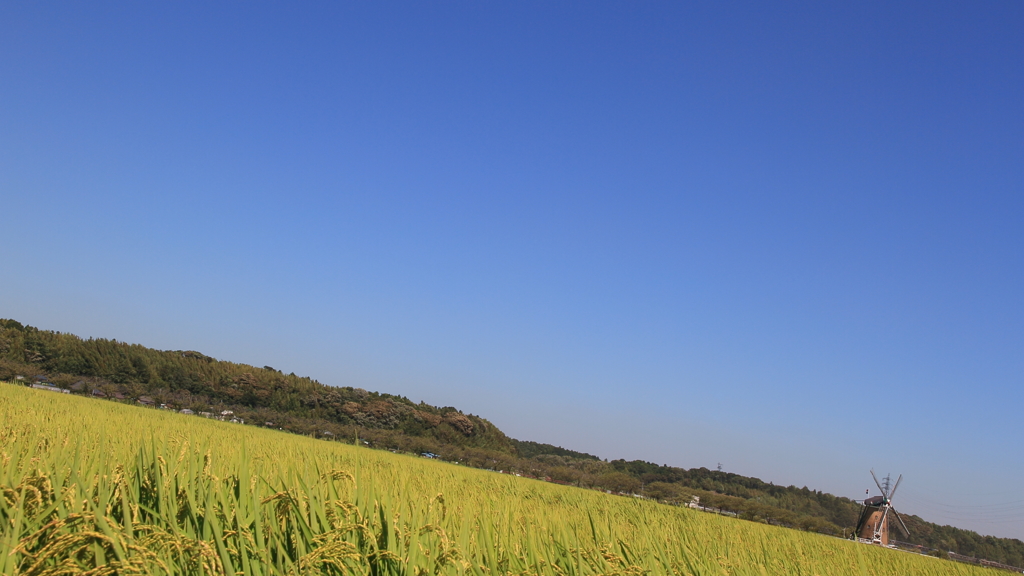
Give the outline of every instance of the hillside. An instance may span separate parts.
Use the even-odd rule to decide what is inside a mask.
[[[418,458],[179,414],[0,384],[0,522],[6,527],[0,537],[0,573],[42,575],[71,574],[244,575],[333,574],[484,576],[531,574],[539,576],[797,575],[986,574],[982,568],[631,498],[625,498]]]
[[[356,441],[377,448],[414,454],[431,453],[444,460],[484,469],[501,470],[560,483],[646,497],[669,503],[684,504],[697,495],[703,504],[728,511],[749,520],[834,535],[852,532],[861,506],[852,500],[803,487],[779,486],[757,479],[705,468],[685,469],[639,461],[605,461],[596,456],[552,445],[509,438],[486,419],[449,407],[436,407],[399,396],[348,387],[335,387],[266,366],[262,368],[218,360],[194,351],[161,351],[113,340],[89,339],[26,326],[14,320],[0,320],[0,380],[44,381],[77,394],[199,413],[219,414],[227,409],[247,424],[349,443]],[[1020,540],[988,537],[910,516],[905,518],[912,532],[910,543],[1024,567],[1024,544]]]

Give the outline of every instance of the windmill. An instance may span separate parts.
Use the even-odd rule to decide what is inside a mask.
[[[892,505],[892,498],[902,478],[901,474],[893,485],[889,474],[880,482],[872,469],[871,474],[882,495],[864,500],[864,508],[859,519],[856,531],[859,538],[886,546],[889,542],[888,522],[890,513],[898,520],[898,526],[903,533],[909,537],[909,533],[904,522]]]

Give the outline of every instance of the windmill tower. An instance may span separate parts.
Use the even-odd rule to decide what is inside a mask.
[[[902,478],[901,474],[895,483],[891,485],[891,479],[888,475],[880,482],[872,469],[871,474],[882,495],[869,498],[864,501],[864,508],[859,519],[856,531],[859,538],[886,546],[889,542],[889,534],[888,525],[890,514],[898,520],[898,526],[905,536],[909,536],[909,532],[899,514],[892,506],[892,498]]]

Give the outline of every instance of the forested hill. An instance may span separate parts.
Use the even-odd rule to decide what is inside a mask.
[[[455,408],[416,404],[404,397],[357,388],[328,386],[308,377],[286,374],[269,366],[258,367],[217,360],[196,351],[162,351],[102,338],[85,340],[70,334],[41,330],[7,319],[0,321],[0,380],[10,380],[20,375],[31,380],[45,380],[61,388],[102,397],[135,400],[176,409],[190,409],[196,412],[218,412],[228,408],[249,422],[303,433],[338,434],[350,427],[399,431],[409,436],[421,437],[466,447],[484,448],[511,454],[515,452],[514,444],[497,428],[479,416],[465,414]]]
[[[861,506],[850,499],[804,488],[778,486],[753,478],[703,468],[685,469],[637,461],[605,461],[596,456],[548,444],[511,439],[485,419],[453,408],[411,402],[405,397],[348,387],[328,386],[310,378],[284,373],[269,366],[258,367],[217,360],[196,351],[161,351],[108,339],[83,339],[70,334],[42,330],[0,318],[0,381],[43,382],[83,395],[216,415],[228,410],[245,423],[346,442],[359,442],[376,448],[430,455],[471,466],[504,471],[580,486],[653,498],[669,503],[686,504],[696,495],[703,503],[747,519],[836,535],[852,532]],[[908,517],[912,543],[1024,567],[1024,541],[989,537]]]

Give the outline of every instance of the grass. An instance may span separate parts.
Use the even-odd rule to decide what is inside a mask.
[[[613,575],[773,575],[992,574],[989,570],[751,522],[385,452],[145,408],[0,384],[0,570],[4,574],[246,574],[472,575],[525,574],[568,576]]]

